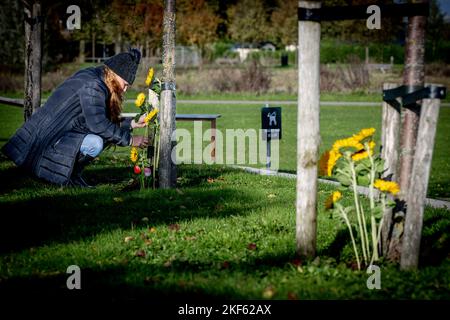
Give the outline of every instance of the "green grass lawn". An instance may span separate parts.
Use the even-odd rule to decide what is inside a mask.
[[[373,127],[377,129],[375,139],[379,146],[381,122],[381,107],[337,106],[321,106],[320,121],[321,139],[320,154],[330,148],[335,140],[343,138],[357,132],[362,128]],[[428,193],[429,197],[444,199],[450,199],[450,159],[448,152],[450,145],[450,108],[442,108],[440,112]],[[226,154],[226,129],[236,129],[240,128],[246,130],[251,128],[259,129],[261,125],[260,109],[264,105],[209,105],[179,104],[177,108],[177,113],[201,113],[222,114],[221,118],[218,119],[217,126],[222,132],[224,136],[224,162]],[[283,105],[282,110],[282,116],[283,136],[280,142],[280,163],[279,167],[280,171],[296,172],[296,159],[297,105]],[[177,122],[177,128],[185,128],[193,132],[193,124],[186,122]],[[136,108],[130,104],[126,107],[126,112],[135,112]],[[203,130],[209,129],[209,123],[203,123]],[[249,157],[247,152],[246,161],[243,165],[248,164]],[[206,141],[203,145],[204,149],[210,142]],[[259,167],[264,166],[260,162]]]
[[[295,256],[295,180],[252,175],[221,166],[180,166],[178,174],[178,190],[123,191],[130,176],[127,160],[105,157],[90,167],[85,176],[100,183],[96,190],[63,189],[32,180],[3,160],[0,171],[3,180],[0,199],[0,210],[4,213],[0,231],[0,290],[11,295],[20,295],[63,296],[72,294],[65,288],[67,276],[66,267],[77,264],[82,270],[82,296],[93,298],[100,296],[117,299],[161,299],[171,297],[209,299],[450,299],[450,261],[448,257],[450,222],[448,210],[426,209],[420,272],[400,272],[396,267],[386,263],[382,265],[382,290],[370,290],[366,288],[367,275],[365,271],[353,271],[350,267],[353,261],[350,241],[344,226],[331,218],[322,205],[333,189],[327,185],[320,185],[317,242],[318,258],[312,261],[298,261]]]
[[[337,106],[321,106],[320,120],[321,138],[320,153],[330,148],[335,140],[343,138],[357,132],[362,128],[373,127],[377,129],[375,139],[379,144],[381,120],[381,107]],[[261,121],[260,110],[263,105],[210,105],[178,104],[176,113],[204,113],[221,114],[221,118],[218,119],[217,128],[222,132],[224,137],[223,158],[226,162],[226,129],[259,129]],[[450,145],[450,108],[442,108],[440,112],[428,193],[429,198],[450,199],[450,160],[448,152]],[[280,149],[279,170],[289,172],[296,172],[296,137],[297,107],[293,105],[282,105],[282,114],[283,137],[280,141]],[[22,113],[20,109],[15,107],[0,105],[0,119],[4,125],[0,129],[0,146],[4,144],[22,122]],[[193,130],[193,122],[177,122],[177,127],[188,129],[192,134]],[[137,112],[133,104],[127,104],[124,110],[126,112]],[[116,148],[118,154],[125,154],[129,152],[129,148]],[[241,165],[249,165],[249,160],[248,151],[249,147],[247,143],[246,162]],[[204,122],[202,126],[204,131],[209,128],[209,123]],[[209,144],[209,140],[203,143],[203,149]],[[261,162],[257,165],[252,165],[261,167],[265,165]],[[192,148],[192,160],[194,157],[194,148]]]
[[[365,271],[354,271],[349,267],[354,264],[350,239],[344,227],[324,210],[323,203],[333,190],[329,185],[319,185],[319,201],[317,247],[319,258],[313,261],[297,261],[295,255],[295,180],[253,175],[221,166],[185,165],[179,166],[177,190],[148,190],[141,192],[127,187],[132,174],[127,148],[106,151],[86,171],[87,180],[100,184],[94,191],[54,187],[31,178],[0,155],[0,211],[4,214],[0,229],[0,291],[12,295],[28,294],[59,296],[69,295],[66,285],[66,267],[76,264],[82,269],[82,296],[95,297],[101,294],[120,299],[147,297],[194,297],[208,299],[450,299],[450,271],[449,248],[450,216],[447,210],[426,208],[421,255],[421,269],[417,272],[402,272],[386,262],[382,264],[382,290],[370,290],[366,288],[367,275]],[[323,106],[321,110],[322,152],[336,140],[371,125],[379,130],[381,114],[378,107],[337,107]],[[217,128],[221,130],[235,128],[258,128],[260,123],[260,106],[190,105],[178,105],[177,113],[221,113]],[[440,117],[429,192],[431,196],[450,198],[449,183],[448,138],[450,110],[443,107]],[[296,106],[283,106],[283,137],[281,141],[280,170],[295,172]],[[0,145],[4,144],[22,122],[22,111],[16,107],[0,106]],[[191,123],[178,122],[180,128],[192,129]],[[128,105],[125,111],[135,111],[135,107]]]

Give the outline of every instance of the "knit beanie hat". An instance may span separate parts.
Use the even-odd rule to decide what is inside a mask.
[[[128,52],[120,53],[106,60],[104,63],[108,67],[123,79],[127,81],[130,85],[134,82],[138,65],[140,61],[141,55],[140,51],[137,49],[130,49]]]

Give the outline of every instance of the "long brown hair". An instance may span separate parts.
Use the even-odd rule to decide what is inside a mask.
[[[104,81],[108,89],[110,94],[107,103],[108,103],[110,119],[113,123],[120,123],[120,116],[122,109],[123,96],[123,92],[120,86],[115,77],[115,73],[111,69],[104,65]]]

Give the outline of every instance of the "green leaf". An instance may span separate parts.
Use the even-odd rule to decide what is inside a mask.
[[[396,206],[396,202],[391,200],[388,200],[386,203],[387,208],[388,207],[393,208]]]
[[[134,121],[137,122],[138,122],[141,115],[142,114],[136,114],[135,118],[134,116]]]
[[[348,189],[348,186],[339,185],[337,188],[338,192],[339,191],[345,192],[348,191],[349,187]]]
[[[342,184],[340,185],[346,186],[348,186],[347,187],[351,185],[351,179],[347,176],[343,174],[339,173],[336,174],[336,179]]]
[[[384,170],[384,166],[385,162],[383,159],[379,158],[378,157],[375,161],[375,168],[376,172],[382,174]]]
[[[381,206],[376,206],[372,211],[373,216],[378,220],[383,216],[383,211]]]
[[[370,169],[364,161],[363,160],[361,161],[356,165],[355,170],[357,173],[364,170],[365,171],[369,171]]]
[[[361,175],[357,176],[357,184],[363,186],[368,186],[370,183],[370,179],[368,175]]]

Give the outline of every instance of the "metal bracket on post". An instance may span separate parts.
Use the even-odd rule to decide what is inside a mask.
[[[170,81],[168,82],[162,82],[161,87],[161,91],[165,90],[176,91],[176,87],[175,82]]]
[[[359,5],[355,6],[338,6],[315,8],[308,8],[298,7],[298,21],[311,21],[315,22],[326,21],[367,19],[370,15],[367,11],[368,5]],[[422,16],[429,16],[429,3],[405,3],[403,4],[376,4],[380,9],[383,18],[388,17],[399,17]]]
[[[407,86],[403,85],[393,89],[383,90],[383,101],[384,101],[399,111],[402,106],[409,109],[416,110],[418,106],[416,102],[423,99],[444,99],[446,96],[446,87],[441,86],[431,85],[425,87],[421,86]],[[401,104],[396,98],[401,98]]]

